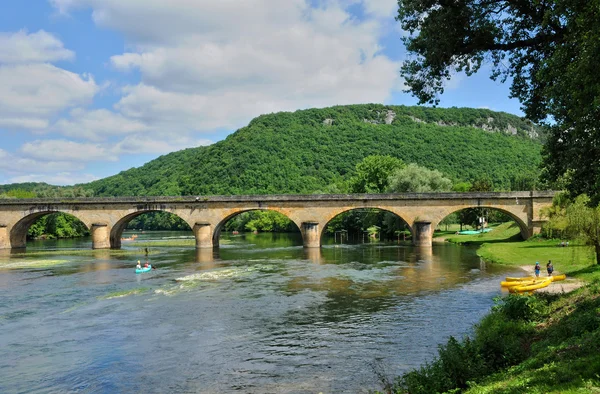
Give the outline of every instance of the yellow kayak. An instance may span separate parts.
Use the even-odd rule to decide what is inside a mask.
[[[501,281],[501,286],[506,287],[512,287],[522,285],[528,285],[536,283],[544,280],[549,279],[553,282],[567,279],[565,274],[560,275],[556,275],[549,277],[526,277],[520,278],[506,277],[506,281]]]
[[[506,281],[509,282],[528,281],[537,279],[537,278],[533,276],[528,276],[530,277],[506,277]]]
[[[531,291],[549,286],[552,282],[552,280],[551,279],[548,279],[541,281],[538,283],[529,285],[519,286],[510,287],[509,290],[511,292],[522,292]]]
[[[501,286],[504,287],[511,287],[529,285],[538,283],[545,279],[539,279],[539,278],[536,280],[516,281],[504,281],[500,282]]]

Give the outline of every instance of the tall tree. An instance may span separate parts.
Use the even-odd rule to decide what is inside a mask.
[[[555,197],[552,208],[548,209],[543,212],[550,219],[546,226],[552,230],[556,230],[568,237],[581,239],[587,245],[594,247],[597,264],[600,264],[600,205],[595,206],[591,206],[590,198],[583,193],[572,201],[564,198],[560,195]]]
[[[600,0],[461,0],[457,1],[437,0],[398,0],[399,10],[397,19],[409,34],[404,40],[407,50],[414,58],[404,63],[402,73],[411,92],[423,103],[437,103],[444,90],[444,81],[449,80],[456,71],[463,71],[468,75],[475,73],[486,63],[491,63],[491,77],[503,81],[511,79],[511,96],[519,99],[528,118],[534,121],[547,123],[550,131],[544,153],[547,181],[559,180],[566,172],[570,172],[568,187],[573,194],[588,192],[596,203],[600,198],[600,81],[597,75],[597,66],[600,62]]]
[[[442,173],[436,170],[430,170],[424,167],[419,166],[416,164],[412,163],[407,166],[397,170],[392,173],[389,178],[389,185],[388,190],[395,193],[404,192],[425,192],[448,191],[452,189],[452,182],[448,179],[444,177]]]
[[[395,170],[403,168],[406,164],[401,160],[390,156],[374,155],[366,157],[356,165],[356,174],[350,179],[350,190],[354,193],[381,193],[385,191],[389,184],[388,178]]]

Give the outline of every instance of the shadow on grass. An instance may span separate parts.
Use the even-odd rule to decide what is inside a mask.
[[[501,239],[491,239],[473,240],[469,240],[462,242],[455,239],[451,242],[463,245],[475,246],[479,246],[483,244],[503,243],[512,242],[521,242],[524,240],[520,234],[517,234],[510,237]]]
[[[595,273],[599,271],[600,271],[600,265],[596,264],[594,264],[587,267],[574,271],[569,271],[569,274],[574,276],[582,274],[588,274]]]

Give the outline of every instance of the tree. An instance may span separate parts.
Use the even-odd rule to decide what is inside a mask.
[[[587,245],[594,247],[597,264],[600,264],[600,205],[595,206],[591,206],[591,200],[587,195],[583,194],[572,200],[566,200],[560,197],[555,197],[552,208],[544,212],[549,215],[549,220],[548,226],[563,232],[567,237],[580,239]]]
[[[568,171],[573,172],[568,187],[572,194],[589,192],[593,202],[600,200],[600,80],[597,76],[597,66],[600,62],[600,24],[597,19],[600,0],[467,0],[457,1],[435,0],[399,0],[399,11],[397,19],[410,35],[403,39],[407,49],[414,58],[404,63],[401,71],[411,92],[423,103],[439,103],[438,95],[444,92],[444,81],[450,79],[453,73],[463,71],[468,75],[475,73],[487,62],[491,63],[491,78],[503,81],[511,79],[510,96],[519,99],[528,118],[547,125],[550,133],[544,151],[547,181],[557,181]]]
[[[452,189],[452,182],[448,179],[444,177],[442,173],[436,170],[430,170],[424,167],[419,166],[416,164],[412,163],[403,168],[395,170],[390,176],[388,181],[389,183],[388,191],[396,193],[407,192],[425,192],[448,191]]]
[[[356,165],[356,174],[350,179],[350,189],[352,193],[382,193],[387,189],[389,182],[388,178],[394,170],[403,168],[405,165],[403,161],[399,159],[389,156],[374,155],[366,157]]]

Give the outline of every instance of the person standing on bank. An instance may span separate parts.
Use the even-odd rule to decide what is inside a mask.
[[[549,260],[546,267],[547,267],[547,270],[548,276],[552,276],[553,270],[553,265],[551,261],[552,260]]]
[[[535,275],[537,277],[539,277],[540,272],[541,268],[539,262],[536,262],[534,269]]]

